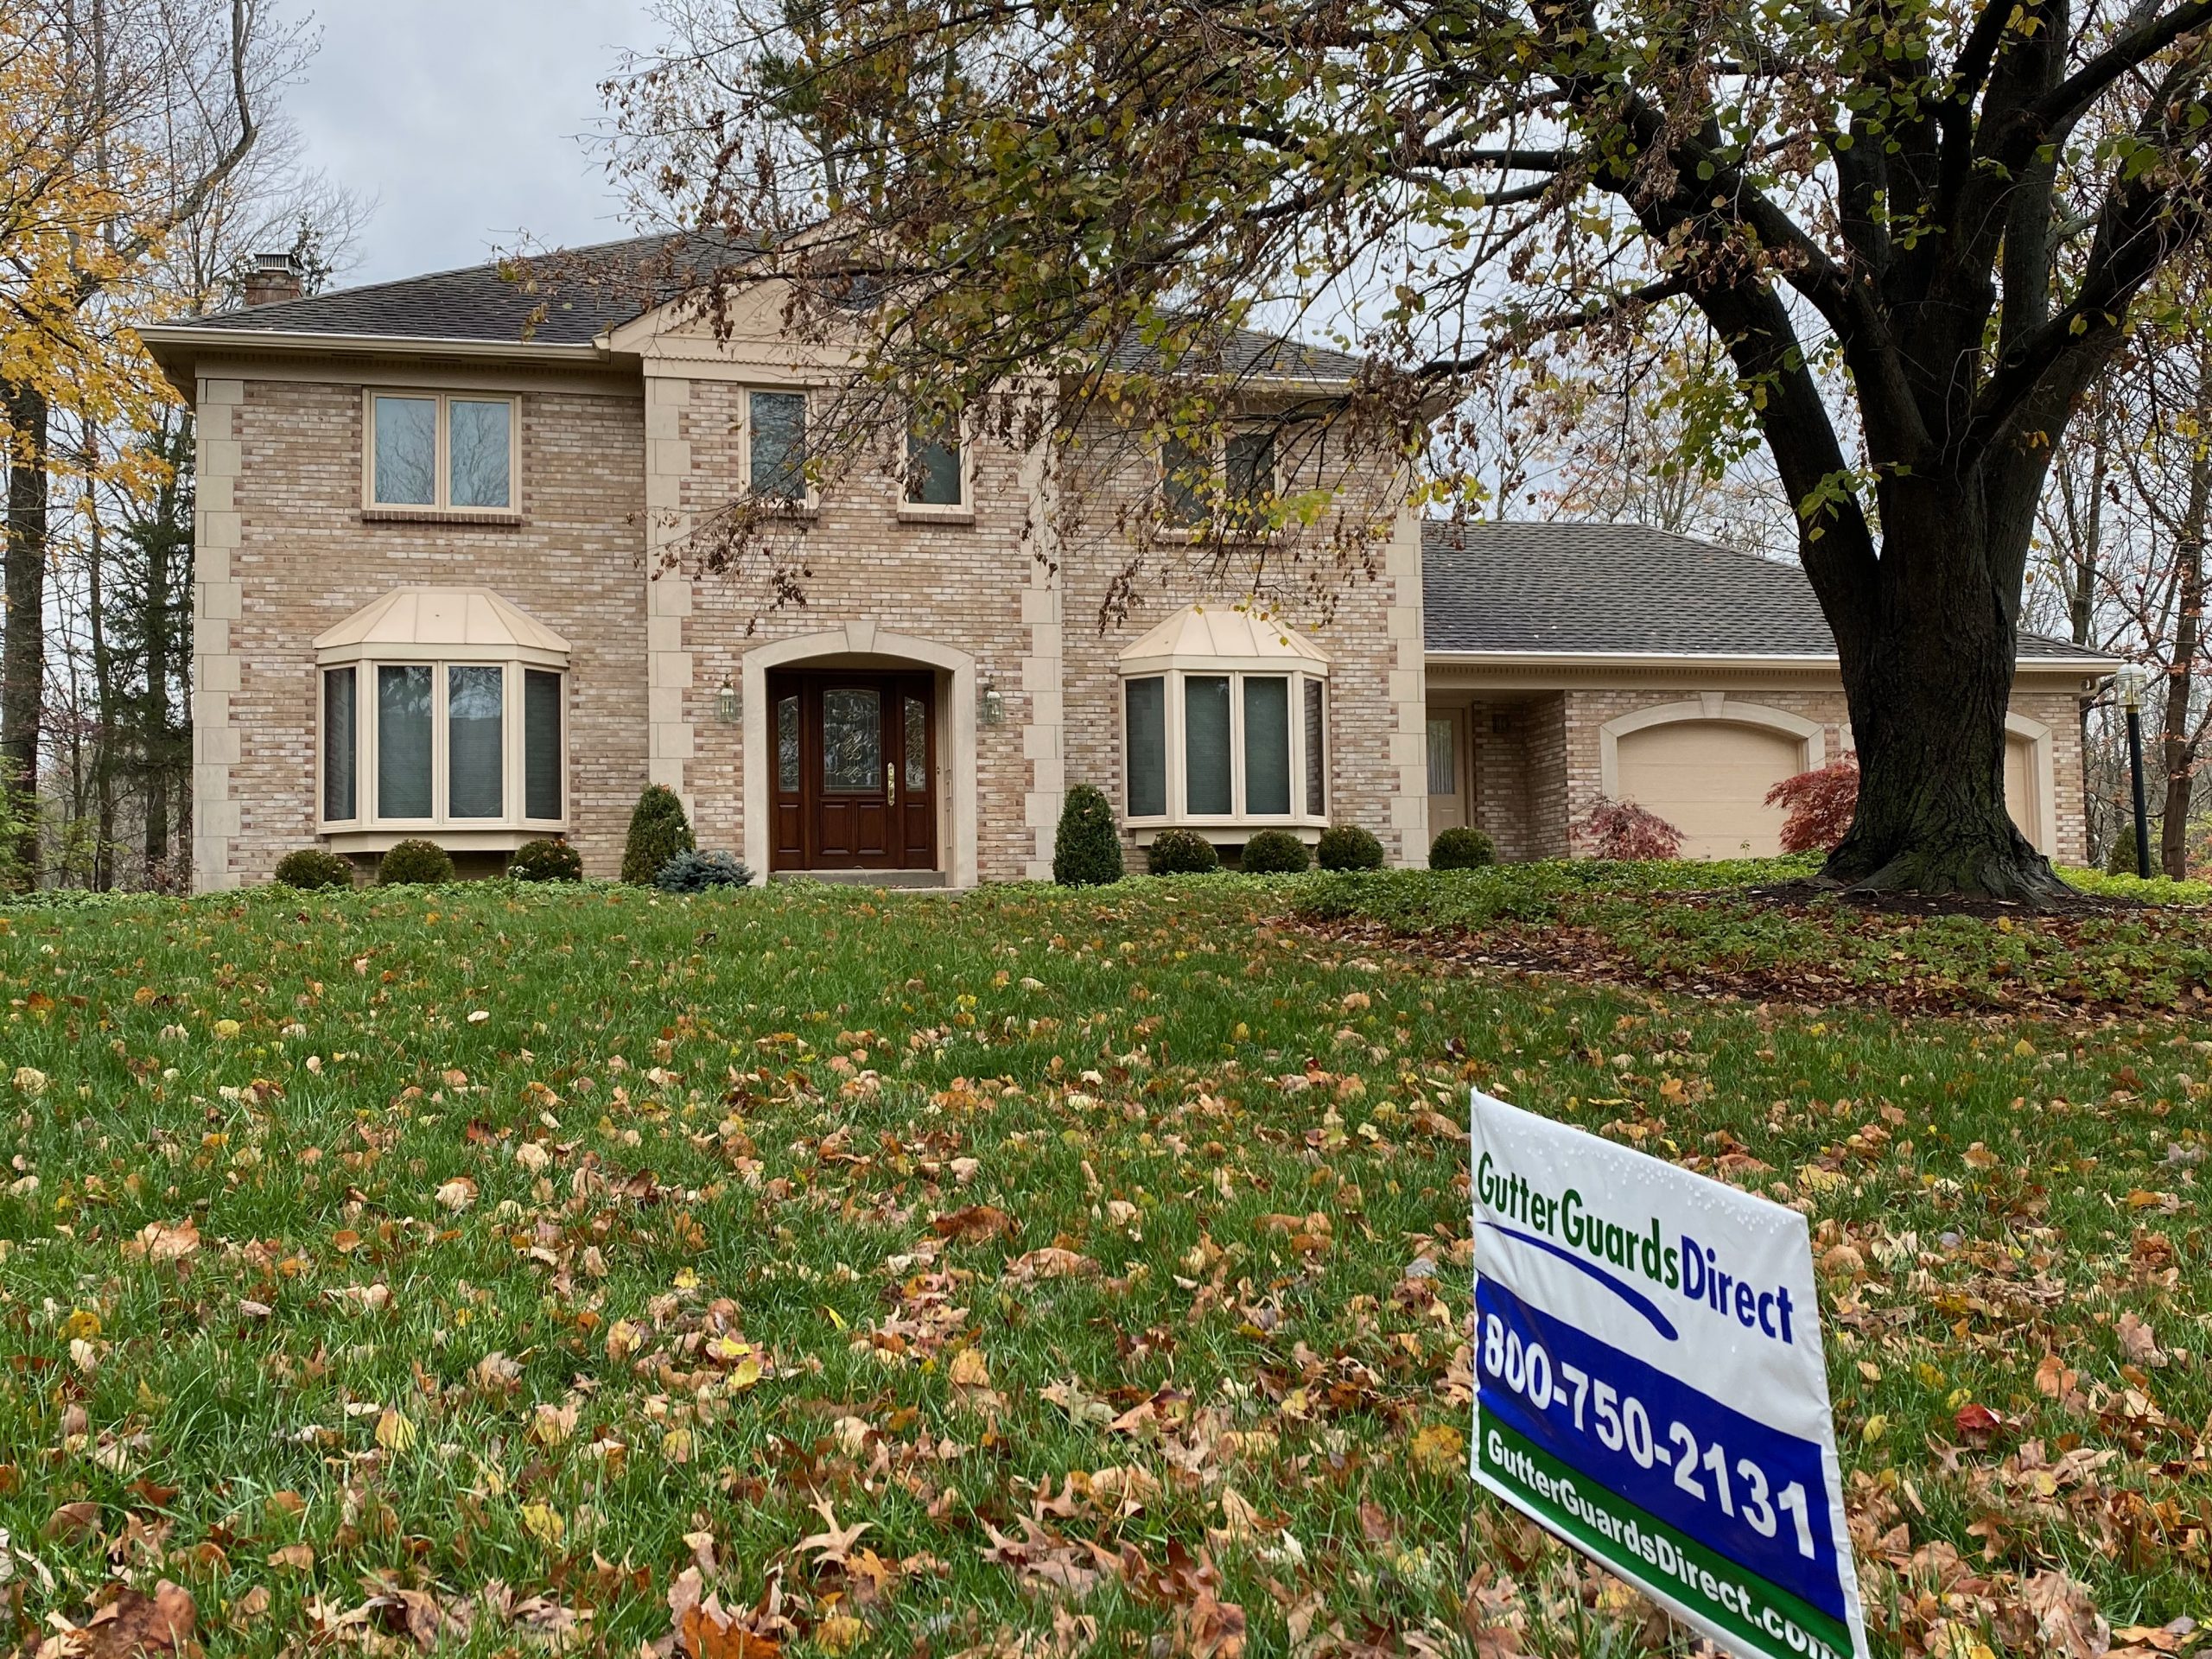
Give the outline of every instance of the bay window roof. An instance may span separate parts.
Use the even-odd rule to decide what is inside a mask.
[[[561,669],[569,665],[570,648],[567,640],[488,588],[479,587],[406,587],[392,590],[318,636],[314,643],[321,665],[379,658],[431,658],[448,662],[516,662]]]
[[[1160,622],[1127,648],[1119,658],[1120,672],[1126,677],[1173,669],[1262,672],[1298,671],[1325,678],[1331,658],[1314,641],[1269,618],[1232,606],[1212,607],[1194,604]]]

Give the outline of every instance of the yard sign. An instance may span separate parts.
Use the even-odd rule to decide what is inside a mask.
[[[1743,1659],[1866,1659],[1868,1653],[1844,1513],[1806,1222],[1798,1212],[1475,1092],[1471,1103],[1477,1324],[1474,1478]]]

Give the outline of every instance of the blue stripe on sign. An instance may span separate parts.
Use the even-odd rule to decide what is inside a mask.
[[[1477,1285],[1477,1344],[1481,1408],[1570,1467],[1836,1619],[1847,1618],[1820,1446],[1785,1434],[1532,1306],[1485,1276]],[[1542,1411],[1491,1370],[1488,1326],[1492,1317],[1527,1350],[1540,1346],[1548,1360],[1552,1398]],[[1609,1388],[1624,1420],[1633,1399],[1649,1418],[1652,1447],[1651,1466],[1639,1465],[1626,1444],[1613,1451],[1599,1436],[1599,1384]],[[1797,1521],[1779,1502],[1792,1483],[1801,1487],[1813,1555],[1801,1554]],[[1719,1503],[1714,1474],[1703,1460],[1715,1443],[1723,1448],[1733,1515]],[[1566,1367],[1576,1368],[1589,1378],[1578,1429]],[[1725,1367],[1728,1356],[1718,1351],[1699,1356],[1702,1366]],[[1754,1516],[1771,1522],[1770,1538],[1750,1523]],[[1694,1451],[1685,1452],[1676,1426],[1694,1440]],[[1701,1498],[1681,1483],[1685,1478],[1704,1491]]]
[[[1649,1298],[1583,1257],[1551,1241],[1485,1219],[1484,1224],[1509,1238],[1534,1246],[1567,1262],[1606,1287],[1644,1317],[1664,1339],[1673,1341],[1680,1339],[1676,1328]]]

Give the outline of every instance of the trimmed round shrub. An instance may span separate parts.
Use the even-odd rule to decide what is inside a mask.
[[[679,853],[696,850],[696,841],[680,798],[664,785],[651,785],[642,792],[630,822],[620,877],[624,882],[637,885],[652,885],[661,868]]]
[[[278,884],[301,890],[351,888],[354,883],[354,869],[349,860],[324,848],[305,848],[286,855],[275,868],[275,880]]]
[[[1496,847],[1491,836],[1468,826],[1450,827],[1437,835],[1432,843],[1428,865],[1433,870],[1462,870],[1490,867],[1497,862]]]
[[[1254,835],[1245,845],[1240,861],[1240,869],[1249,874],[1301,874],[1310,868],[1311,856],[1303,841],[1288,830],[1270,829]]]
[[[1054,847],[1053,879],[1057,884],[1069,886],[1106,885],[1120,880],[1125,873],[1122,849],[1116,829],[1112,807],[1103,793],[1093,786],[1079,785],[1069,789],[1058,823]]]
[[[744,862],[728,852],[685,849],[668,860],[654,875],[653,885],[663,892],[677,894],[696,894],[715,887],[750,886],[753,876]]]
[[[2134,824],[2131,819],[2118,831],[2107,855],[2106,868],[2108,874],[2133,877],[2139,874],[2137,833]],[[2154,875],[2161,874],[2157,845],[2153,842],[2152,863]]]
[[[1335,825],[1322,832],[1316,849],[1317,861],[1323,869],[1342,871],[1379,870],[1384,863],[1384,850],[1378,838],[1369,830],[1355,825]]]
[[[507,874],[512,880],[532,882],[580,882],[583,875],[582,861],[576,849],[563,841],[539,838],[525,843],[514,853],[507,867]]]
[[[431,885],[449,882],[456,879],[453,859],[446,850],[428,840],[410,839],[397,842],[383,855],[378,866],[377,880],[381,885]]]
[[[1211,873],[1220,869],[1219,855],[1211,842],[1195,831],[1171,829],[1160,831],[1151,844],[1147,855],[1148,869],[1154,875],[1166,875]]]

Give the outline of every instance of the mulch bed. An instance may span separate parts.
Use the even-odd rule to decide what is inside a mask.
[[[1822,903],[1845,905],[1872,913],[1925,918],[1959,915],[1989,920],[2106,916],[2182,907],[2157,906],[2140,899],[2071,892],[2044,906],[1965,894],[1938,895],[1840,889],[1809,880],[1804,880],[1733,891],[1725,896],[1748,899],[1789,907],[1804,907]],[[1719,894],[1687,893],[1669,896],[1688,899],[1724,896]]]
[[[1409,934],[1373,921],[1293,923],[1340,949],[1371,952],[1381,949],[1427,960],[1443,971],[1549,976],[1584,983],[1758,1003],[1811,1007],[1871,1007],[1904,1015],[2026,1017],[2049,1020],[2171,1018],[2212,1019],[2212,996],[2203,986],[2188,986],[2177,1007],[2110,995],[2079,982],[2044,979],[1966,983],[1915,963],[1898,963],[1896,978],[1875,982],[1819,963],[1732,966],[1702,962],[1694,969],[1653,965],[1623,948],[1601,928],[1555,922],[1526,927],[1506,924],[1477,932],[1458,928]],[[2070,938],[2082,918],[2046,917],[2016,910],[1998,913],[2018,918],[2016,925]],[[1656,903],[1694,904],[1704,895],[1652,895]],[[1877,913],[1912,914],[1870,905]],[[2159,910],[2181,919],[2186,912]]]

